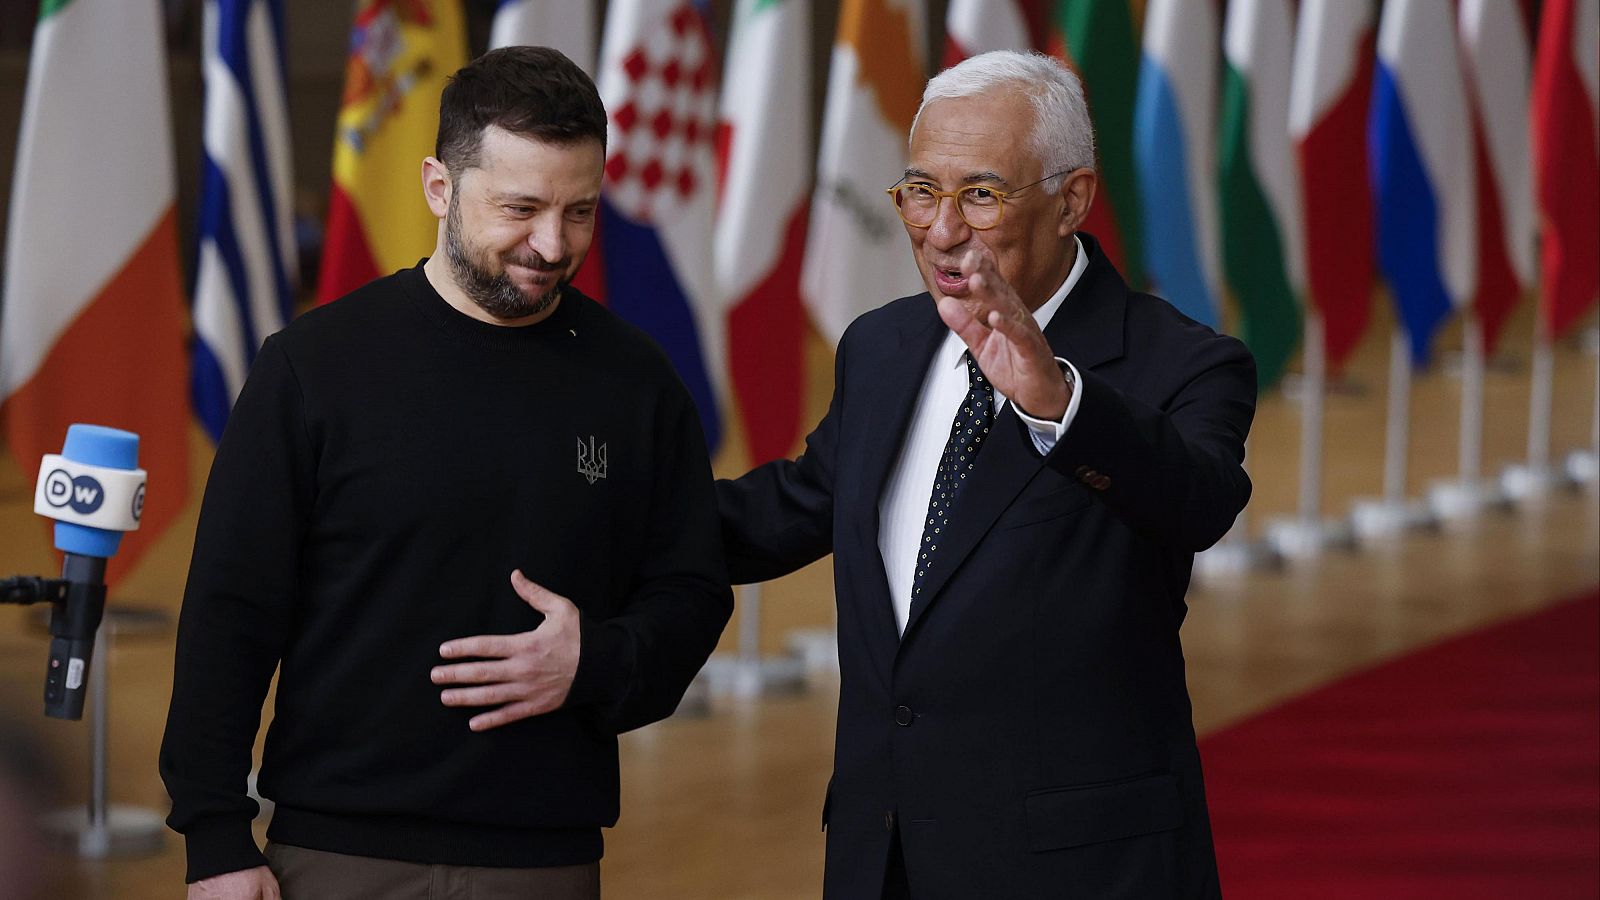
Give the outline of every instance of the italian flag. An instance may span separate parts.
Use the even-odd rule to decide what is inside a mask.
[[[7,447],[30,479],[44,453],[59,452],[69,424],[83,422],[125,429],[140,435],[139,464],[149,472],[150,491],[140,530],[129,534],[107,575],[113,581],[125,574],[184,507],[188,485],[188,377],[183,341],[185,300],[180,270],[174,211],[175,191],[160,0],[47,0],[42,5],[30,62],[7,232],[0,328],[0,415]]]
[[[811,33],[811,0],[741,0],[735,12],[719,113],[717,144],[721,192],[714,242],[714,260],[721,295],[730,299],[727,323],[729,372],[752,466],[789,455],[800,434],[805,366],[802,350],[806,326],[799,281],[808,216],[813,154],[810,116],[811,78],[807,44],[793,37]]]
[[[901,178],[908,158],[907,140],[926,79],[923,24],[927,18],[924,0],[845,0],[841,9],[830,69],[815,189],[802,270],[802,289],[807,307],[822,334],[835,344],[855,317],[890,300],[923,291],[901,220],[885,190]]]
[[[1239,334],[1255,356],[1260,387],[1276,385],[1294,352],[1303,327],[1298,298],[1304,290],[1304,269],[1300,188],[1289,131],[1289,118],[1293,25],[1289,0],[1235,0],[1229,5],[1225,24],[1220,157],[1220,210],[1224,275],[1241,309]]]
[[[1127,0],[1057,0],[1049,46],[1050,52],[1068,62],[1079,76],[1085,88],[1095,134],[1100,182],[1097,196],[1081,229],[1097,237],[1104,251],[1129,283],[1137,289],[1145,284],[1141,235],[1142,229],[1134,147],[1134,109],[1137,96],[1140,56],[1133,12]]]
[[[342,102],[336,125],[327,229],[317,292],[318,302],[332,301],[378,277],[411,266],[434,250],[438,223],[427,207],[420,186],[420,162],[433,153],[437,133],[439,96],[449,77],[467,62],[465,28],[459,0],[362,0],[353,23]]]

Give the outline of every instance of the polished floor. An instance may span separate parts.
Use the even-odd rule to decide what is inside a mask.
[[[1184,635],[1197,727],[1205,734],[1331,679],[1466,629],[1535,608],[1600,582],[1600,502],[1592,491],[1562,490],[1533,503],[1488,513],[1355,551],[1337,551],[1270,571],[1212,576],[1196,583]],[[709,715],[678,717],[623,737],[623,816],[608,838],[602,877],[608,898],[817,898],[823,861],[819,806],[830,763],[836,685],[823,675],[803,694],[754,700],[714,697]],[[171,677],[172,630],[120,637],[109,658],[112,685],[110,787],[113,801],[165,810],[155,760]],[[1381,321],[1345,383],[1329,394],[1324,509],[1332,515],[1381,488],[1385,340]],[[76,803],[86,794],[87,740],[84,725],[46,720],[37,711],[45,641],[22,610],[0,609],[0,711],[30,727],[54,758],[67,786],[61,802]],[[88,862],[62,857],[25,863],[46,872],[46,897],[149,898],[181,896],[182,842],[170,835],[163,852],[144,858]],[[1253,531],[1295,507],[1298,405],[1280,393],[1263,400],[1249,451],[1256,490],[1247,528]],[[1458,382],[1448,358],[1415,383],[1409,484],[1414,494],[1455,471]],[[1527,321],[1523,316],[1487,377],[1485,468],[1494,471],[1523,455],[1527,415]],[[0,574],[47,571],[53,565],[46,536],[31,512],[31,478],[5,461],[0,475]],[[827,627],[833,614],[827,561],[767,587],[764,594],[763,644],[775,652],[793,629]],[[1559,346],[1553,446],[1561,450],[1588,445],[1594,416],[1595,359],[1576,340]],[[119,602],[176,612],[194,522],[192,509],[113,596]],[[718,472],[735,475],[742,450],[732,441],[719,459]],[[204,476],[205,446],[197,434],[196,493]],[[826,404],[826,383],[817,383],[809,404],[814,412]],[[6,889],[5,847],[0,845],[0,897]],[[737,619],[723,641],[731,650]]]

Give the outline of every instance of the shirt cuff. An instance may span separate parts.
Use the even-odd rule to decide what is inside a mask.
[[[1067,408],[1059,422],[1034,418],[1023,411],[1020,406],[1015,406],[1017,414],[1026,425],[1034,447],[1041,456],[1048,455],[1065,434],[1075,417],[1080,406],[1081,394],[1079,387],[1081,381],[1075,367],[1065,359],[1057,357],[1056,361],[1061,368],[1071,390],[1071,394]]]

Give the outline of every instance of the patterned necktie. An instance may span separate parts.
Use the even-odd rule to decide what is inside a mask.
[[[953,421],[950,434],[941,458],[931,495],[914,578],[911,601],[914,605],[921,597],[922,586],[934,555],[947,534],[949,513],[975,462],[977,454],[990,430],[994,415],[994,397],[992,385],[987,382],[969,352],[963,354],[969,381],[969,391]]]

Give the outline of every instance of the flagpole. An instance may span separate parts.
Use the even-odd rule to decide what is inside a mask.
[[[1322,521],[1321,505],[1326,383],[1325,324],[1321,313],[1312,306],[1307,306],[1305,318],[1301,390],[1301,417],[1299,491],[1297,516],[1270,524],[1267,538],[1277,553],[1287,558],[1310,558],[1319,555],[1328,546],[1348,544],[1350,536],[1343,524]]]
[[[1575,482],[1592,485],[1600,481],[1600,326],[1588,331],[1586,335],[1586,349],[1594,359],[1595,370],[1594,387],[1594,409],[1592,417],[1590,444],[1589,448],[1572,451],[1566,459],[1565,474]]]
[[[1381,498],[1359,500],[1352,506],[1351,521],[1356,537],[1366,540],[1382,538],[1430,521],[1427,513],[1407,501],[1406,494],[1411,368],[1409,340],[1404,324],[1398,322],[1391,337],[1383,493]]]
[[[1454,519],[1472,515],[1494,500],[1493,493],[1482,480],[1482,453],[1484,398],[1485,345],[1482,323],[1476,311],[1469,310],[1464,319],[1460,410],[1459,469],[1457,480],[1435,484],[1429,498],[1434,510],[1443,518]]]
[[[1546,494],[1553,484],[1549,463],[1552,397],[1553,393],[1553,352],[1552,343],[1542,313],[1537,317],[1531,369],[1527,459],[1524,464],[1508,466],[1502,477],[1503,487],[1508,496],[1518,500],[1529,500]]]
[[[703,671],[712,694],[729,694],[740,699],[751,699],[785,693],[798,693],[805,689],[806,662],[795,653],[773,657],[763,656],[761,652],[761,585],[748,583],[739,588],[739,620],[737,646],[734,654],[714,654],[708,661]]]
[[[1280,567],[1284,560],[1283,554],[1268,540],[1250,540],[1248,509],[1243,509],[1236,517],[1234,523],[1218,543],[1195,555],[1194,567],[1203,577],[1227,573],[1239,573]],[[1246,441],[1246,459],[1242,466],[1248,476],[1249,469],[1249,437]]]

